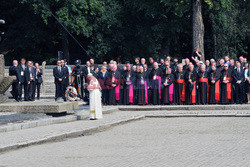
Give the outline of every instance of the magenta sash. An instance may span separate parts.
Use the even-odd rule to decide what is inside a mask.
[[[116,100],[120,100],[120,84],[118,82],[118,86],[115,87]],[[115,82],[117,83],[118,81],[119,80],[115,78]]]
[[[148,82],[144,81],[145,89],[145,99],[146,105],[148,102],[148,94],[147,83]]]
[[[170,86],[169,84],[169,101],[173,101],[173,82]],[[169,82],[169,79],[167,79],[167,82]]]
[[[129,86],[129,103],[133,103],[133,85],[131,83]]]
[[[158,79],[158,83],[159,95],[159,99],[161,99],[161,77],[160,76],[156,76],[157,81]]]

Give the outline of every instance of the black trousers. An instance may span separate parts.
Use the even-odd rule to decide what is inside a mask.
[[[33,101],[35,100],[35,89],[36,85],[35,81],[31,81],[29,85],[28,83],[28,100]]]
[[[65,95],[65,84],[62,82],[57,82],[55,83],[56,89],[55,100],[56,100],[60,97],[61,97],[65,100],[66,100]]]
[[[12,94],[14,99],[18,101],[18,100],[22,100],[20,98],[20,87],[19,89],[20,86],[18,82],[13,82],[12,85]]]
[[[20,97],[20,101],[22,98],[22,91],[24,88],[24,100],[27,101],[29,100],[28,87],[28,85],[25,81],[23,84],[22,82],[19,86],[19,91],[20,95],[19,93]]]
[[[40,99],[40,94],[41,82],[40,84],[37,80],[36,83],[35,88],[37,91],[37,99]]]
[[[242,84],[237,84],[236,82],[235,87],[235,91],[236,99],[236,103],[242,103],[244,97],[243,92],[243,84],[241,83]]]

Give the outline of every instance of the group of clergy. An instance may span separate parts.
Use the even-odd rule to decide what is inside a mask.
[[[154,61],[153,58],[149,58],[149,63],[147,66],[145,59],[137,57],[135,60],[135,64],[133,65],[128,62],[124,65],[117,65],[116,61],[112,61],[107,65],[106,61],[99,72],[98,66],[92,70],[93,74],[98,80],[101,86],[102,92],[102,103],[108,105],[127,105],[131,104],[142,105],[150,104],[154,105],[167,104],[173,104],[180,105],[184,104],[188,105],[201,104],[230,104],[234,103],[241,104],[250,102],[249,96],[250,74],[249,66],[245,58],[235,61],[227,56],[219,61],[219,66],[214,59],[208,60],[204,63],[197,59],[192,62],[187,58],[185,61],[185,65],[178,63],[178,59],[176,59],[172,62],[169,56],[165,59],[161,59],[159,63]]]

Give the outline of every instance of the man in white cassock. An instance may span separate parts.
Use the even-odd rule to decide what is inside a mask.
[[[101,88],[99,83],[97,79],[90,73],[87,76],[87,89],[89,92],[89,98],[90,114],[90,118],[91,120],[100,119],[102,118],[102,111],[101,94]]]

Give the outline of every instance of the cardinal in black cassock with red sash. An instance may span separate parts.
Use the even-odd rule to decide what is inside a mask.
[[[221,72],[220,83],[221,81],[221,92],[220,99],[222,104],[228,104],[232,102],[232,93],[233,95],[232,86],[231,84],[233,79],[232,74],[232,70],[229,69],[228,64],[226,64],[225,63],[224,68]]]
[[[204,65],[202,65],[200,69],[202,70],[198,73],[197,77],[198,81],[198,100],[197,98],[198,104],[206,104],[208,102],[209,94],[209,86],[208,82],[209,74],[206,70],[206,66]]]
[[[172,104],[174,100],[174,83],[173,83],[175,79],[173,74],[172,73],[171,67],[170,69],[169,67],[163,76],[162,82],[163,86],[162,91],[162,104]]]
[[[156,62],[155,61],[154,66],[153,70],[152,70],[150,75],[151,83],[151,91],[152,95],[151,100],[152,104],[157,105],[161,104],[161,90],[162,70],[158,67],[158,63]]]
[[[179,63],[177,71],[175,74],[175,89],[174,87],[175,93],[175,103],[178,104],[184,104],[185,100],[185,71],[183,71],[183,67],[181,63],[180,65]]]
[[[216,69],[216,66],[211,66],[211,73],[209,75],[209,103],[212,104],[218,104],[220,100],[220,74],[219,70]]]

